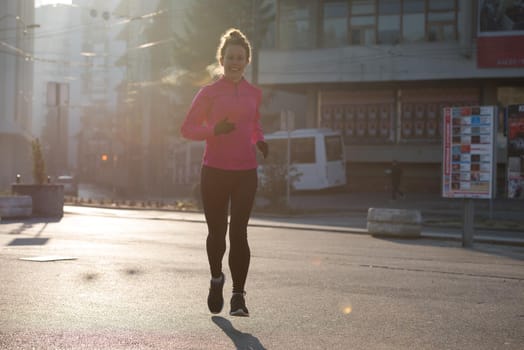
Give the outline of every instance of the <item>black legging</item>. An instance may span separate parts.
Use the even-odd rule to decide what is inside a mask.
[[[229,262],[233,283],[233,292],[243,292],[250,262],[250,250],[247,238],[247,227],[254,200],[257,187],[257,174],[256,169],[244,170],[224,170],[203,166],[201,174],[201,185],[202,201],[208,229],[206,244],[207,253],[212,277],[219,277],[222,271],[222,260],[226,250],[226,244],[225,237],[227,232],[229,203],[231,208],[231,216],[229,232],[230,247],[229,256]]]

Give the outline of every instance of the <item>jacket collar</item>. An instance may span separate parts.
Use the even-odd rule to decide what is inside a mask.
[[[233,86],[236,85],[243,84],[245,81],[245,79],[242,75],[242,78],[237,82],[235,82],[227,78],[223,75],[219,78],[219,82],[226,84],[233,85]]]

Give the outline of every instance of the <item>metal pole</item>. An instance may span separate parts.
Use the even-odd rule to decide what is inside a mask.
[[[252,49],[251,67],[252,69],[252,83],[256,85],[258,82],[259,56],[259,50],[261,39],[259,38],[258,27],[258,21],[257,14],[258,4],[257,0],[252,0],[252,14],[253,28]]]
[[[291,141],[291,137],[290,132],[291,134],[289,112],[284,112],[285,119],[287,132],[287,155],[286,159],[287,165],[287,171],[286,192],[286,204],[289,209],[290,205],[290,191],[291,181],[290,177],[291,177],[290,157],[291,149],[290,151],[291,145],[290,146]]]
[[[473,246],[474,226],[474,201],[470,198],[466,198],[463,202],[464,205],[463,210],[463,227],[462,246],[468,248]]]
[[[55,82],[55,92],[56,100],[55,104],[56,108],[56,120],[57,136],[55,142],[56,152],[55,156],[56,160],[55,176],[58,176],[61,171],[62,165],[62,152],[61,148],[62,142],[62,127],[60,105],[61,97],[60,84]]]

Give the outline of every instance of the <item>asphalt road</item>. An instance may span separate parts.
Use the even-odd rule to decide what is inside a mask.
[[[132,211],[103,209],[67,215],[58,222],[46,222],[35,219],[0,223],[0,349],[508,349],[524,349],[524,247],[476,244],[473,249],[462,249],[459,242],[448,241],[379,239],[364,235],[286,228],[277,223],[275,227],[252,226],[249,231],[252,254],[251,267],[246,288],[251,318],[228,317],[228,304],[231,282],[227,268],[226,305],[220,316],[209,315],[206,304],[209,274],[205,252],[205,224],[195,221],[173,221],[159,212],[157,216],[142,218]],[[36,257],[71,259],[46,262],[19,260]]]

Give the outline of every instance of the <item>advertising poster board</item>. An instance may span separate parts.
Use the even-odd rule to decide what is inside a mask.
[[[477,47],[477,64],[479,68],[512,67],[524,67],[524,23],[524,1],[479,0]]]
[[[524,104],[520,105],[512,105],[508,106],[506,111],[508,132],[507,136],[508,144],[508,157],[507,166],[508,172],[507,176],[508,186],[508,198],[524,198],[524,116]]]
[[[478,107],[452,107],[444,108],[443,131],[443,158],[442,196],[449,198],[479,198],[488,199],[494,197],[495,167],[495,142],[497,109],[493,106],[482,106]]]

